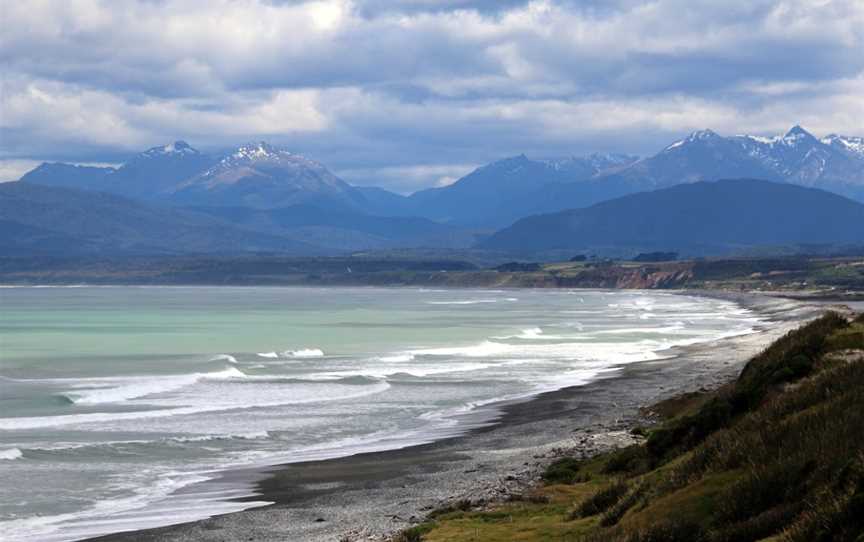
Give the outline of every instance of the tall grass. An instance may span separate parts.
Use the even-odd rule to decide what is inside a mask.
[[[864,542],[864,361],[857,357],[827,355],[837,347],[864,349],[864,340],[856,339],[846,320],[833,312],[782,337],[749,362],[736,382],[705,404],[696,414],[676,419],[651,433],[643,450],[651,467],[640,466],[640,450],[630,448],[610,457],[606,472],[628,471],[640,481],[604,511],[599,524],[618,528],[608,531],[608,542],[674,542],[678,540],[709,540],[713,542],[750,542],[782,534],[784,542],[829,541]],[[644,527],[646,517],[630,526],[625,518],[680,491],[699,492],[696,483],[708,476],[731,480],[711,495],[711,506],[699,508],[699,519],[660,518]],[[667,468],[650,470],[674,460]],[[592,511],[587,501],[583,506],[585,513]]]

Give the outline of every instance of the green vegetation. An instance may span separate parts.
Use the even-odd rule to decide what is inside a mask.
[[[567,457],[555,461],[548,467],[543,475],[544,481],[548,483],[573,483],[579,479],[579,470],[581,462],[574,458]]]
[[[781,338],[749,362],[737,380],[714,392],[691,394],[656,406],[653,410],[670,414],[662,424],[648,430],[645,443],[583,461],[565,458],[550,464],[537,494],[546,496],[501,504],[479,511],[456,505],[402,535],[402,541],[557,540],[597,542],[811,542],[864,542],[864,391],[864,315],[850,322],[836,314],[828,314]]]
[[[759,290],[782,291],[795,295],[851,298],[848,293],[864,298],[864,256],[829,258],[795,257],[709,259],[653,262],[582,260],[541,264],[534,262],[509,262],[506,255],[493,252],[455,251],[404,251],[359,253],[337,257],[295,257],[268,255],[226,256],[128,257],[110,259],[38,257],[0,258],[0,283],[7,284],[201,284],[434,286],[447,287],[640,288],[684,288],[743,291]]]

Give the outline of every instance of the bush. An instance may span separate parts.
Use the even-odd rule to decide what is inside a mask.
[[[473,505],[472,501],[468,499],[462,499],[457,501],[449,503],[434,510],[429,513],[428,518],[433,519],[448,514],[456,512],[464,512],[470,510]]]
[[[576,482],[579,478],[578,474],[582,462],[572,457],[565,457],[555,461],[548,466],[542,476],[543,480],[549,484],[559,483],[566,484],[570,484]]]
[[[753,410],[760,405],[773,387],[800,379],[812,373],[815,363],[825,349],[828,336],[848,326],[847,322],[838,314],[831,312],[787,334],[776,341],[760,354],[749,361],[729,392],[719,395],[702,406],[697,413],[677,419],[652,432],[647,441],[647,448],[654,466],[695,447],[716,431],[729,426],[734,419]]]
[[[652,432],[647,441],[647,450],[656,464],[674,451],[685,451],[697,445],[711,434],[728,425],[732,418],[732,405],[723,397],[715,397],[702,406],[697,413],[673,421],[662,428]]]
[[[730,401],[735,414],[745,413],[757,407],[764,399],[773,385],[796,380],[812,372],[814,361],[819,358],[824,351],[827,338],[834,332],[846,328],[849,324],[838,313],[831,312],[791,332],[776,341],[763,352],[748,362],[735,384]]]
[[[433,526],[432,524],[421,524],[401,531],[394,539],[394,542],[422,542],[425,534],[431,530]]]
[[[712,542],[749,542],[766,538],[777,533],[800,513],[800,506],[796,505],[778,506],[746,520],[728,525],[722,525],[712,538]]]
[[[629,488],[628,484],[623,481],[618,481],[599,491],[584,501],[580,505],[571,515],[571,519],[581,518],[599,514],[604,512],[614,505],[628,492]]]
[[[600,525],[604,527],[609,527],[617,524],[620,520],[641,498],[646,492],[647,486],[641,485],[630,491],[616,502],[603,516],[600,521]]]
[[[708,535],[704,528],[697,523],[691,521],[675,520],[671,520],[655,523],[646,529],[630,535],[626,540],[628,542],[702,542],[708,540]]]
[[[646,471],[650,468],[647,450],[644,446],[638,445],[632,445],[612,453],[610,458],[606,462],[601,471],[606,474],[625,473],[633,475],[641,473]]]

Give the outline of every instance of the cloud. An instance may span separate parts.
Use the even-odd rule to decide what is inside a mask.
[[[477,168],[480,164],[440,164],[424,165],[419,165],[337,170],[337,174],[349,182],[358,186],[380,184],[385,184],[390,189],[400,193],[407,194],[423,188],[445,186],[450,184]]]
[[[27,172],[39,165],[39,161],[20,159],[18,160],[0,160],[0,182],[5,182],[14,181],[18,179]]]
[[[356,179],[381,182],[399,190],[446,182],[452,173],[433,174],[429,168],[452,169],[522,152],[548,156],[596,151],[653,152],[690,129],[710,127],[722,132],[775,133],[799,122],[819,133],[861,131],[864,62],[864,3],[857,0],[732,0],[721,4],[707,0],[559,0],[491,1],[470,0],[78,0],[5,3],[0,48],[4,71],[0,100],[1,160],[117,161],[138,150],[181,137],[205,149],[218,149],[251,139],[267,139],[308,154],[339,171],[359,172]]]

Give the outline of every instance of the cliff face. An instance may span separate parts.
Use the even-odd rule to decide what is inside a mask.
[[[689,281],[693,279],[692,265],[688,263],[659,266],[643,266],[631,267],[615,266],[587,268],[575,274],[557,277],[557,285],[561,287],[586,288],[621,288],[644,289],[678,288],[686,286]]]

